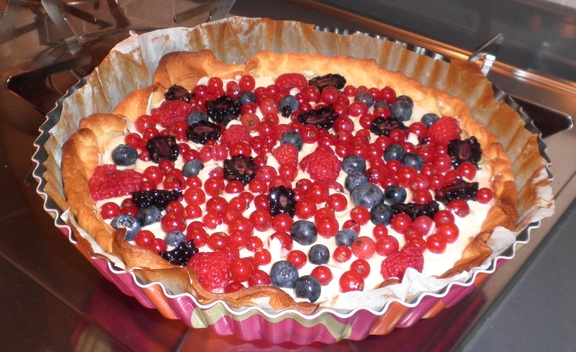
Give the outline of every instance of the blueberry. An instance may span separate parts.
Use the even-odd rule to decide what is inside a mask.
[[[253,92],[249,91],[245,91],[241,93],[239,98],[240,100],[241,105],[243,105],[247,103],[252,103],[256,102],[256,96]]]
[[[196,176],[198,175],[200,171],[204,168],[204,164],[199,160],[198,159],[194,159],[185,163],[182,170],[185,177]]]
[[[403,187],[394,185],[389,185],[386,189],[384,193],[384,201],[389,204],[391,205],[393,204],[402,203],[406,200],[407,196],[407,192],[406,191]]]
[[[427,126],[425,127],[429,127],[439,120],[439,116],[437,114],[433,113],[427,113],[422,116],[421,121],[423,123]]]
[[[353,230],[350,228],[344,228],[337,233],[335,237],[335,241],[337,246],[344,245],[348,247],[351,247],[352,243],[358,238],[358,234]]]
[[[403,165],[405,166],[409,166],[413,167],[417,170],[420,170],[424,165],[424,161],[422,157],[418,154],[409,152],[411,153],[405,153],[400,160]]]
[[[370,218],[371,222],[375,225],[381,224],[388,225],[392,216],[392,208],[387,204],[381,203],[371,208],[370,213]]]
[[[299,104],[296,98],[292,95],[286,95],[280,100],[279,104],[279,108],[283,117],[289,117],[291,113],[297,110],[299,106]]]
[[[290,130],[290,131],[285,132],[281,140],[281,144],[284,144],[289,143],[294,145],[300,152],[303,146],[303,141],[301,136],[298,131],[294,130]]]
[[[193,110],[188,116],[187,118],[187,122],[190,126],[195,124],[201,121],[208,121],[208,117],[207,113],[201,110]]]
[[[342,170],[347,174],[354,172],[360,173],[364,173],[366,170],[366,163],[363,158],[355,154],[352,154],[345,157],[342,162]]]
[[[363,206],[369,209],[383,201],[384,197],[382,190],[377,186],[371,183],[367,182],[359,185],[352,190],[351,195],[352,200],[355,206]]]
[[[310,249],[308,253],[308,256],[310,263],[318,265],[327,264],[330,258],[330,251],[327,246],[326,246],[322,244],[314,244]]]
[[[111,154],[114,163],[119,166],[130,166],[134,164],[138,159],[138,153],[132,146],[121,144],[114,148]]]
[[[406,95],[401,95],[396,98],[397,101],[400,100],[407,102],[410,106],[412,109],[414,106],[414,104],[413,99]]]
[[[314,223],[306,220],[299,220],[294,222],[291,228],[291,235],[294,240],[299,243],[303,245],[309,245],[317,241],[317,231],[316,227]]]
[[[314,277],[310,275],[305,275],[298,278],[294,285],[294,292],[296,297],[308,299],[312,303],[316,301],[320,297],[321,291],[321,286],[318,280]]]
[[[120,228],[125,228],[126,230],[125,241],[132,241],[140,230],[141,229],[141,225],[135,217],[131,215],[127,214],[120,214],[113,218],[110,225],[115,229]]]
[[[274,286],[286,288],[293,288],[295,283],[298,278],[298,271],[296,267],[292,264],[287,261],[278,261],[272,265],[270,273],[270,278],[271,282]]]
[[[384,151],[384,159],[387,163],[388,162],[392,160],[399,160],[403,157],[404,153],[404,149],[400,144],[396,143],[391,143]]]
[[[374,98],[371,93],[370,93],[367,91],[360,91],[355,97],[355,101],[357,101],[361,102],[365,104],[370,108],[374,103]]]
[[[350,192],[359,185],[368,182],[368,177],[366,177],[363,173],[359,173],[353,172],[346,177],[345,182],[345,188]]]
[[[137,215],[137,220],[139,221],[142,226],[146,226],[156,222],[159,222],[162,216],[160,210],[156,206],[152,205],[144,208],[140,208]]]
[[[381,107],[385,107],[389,109],[392,107],[390,105],[387,101],[383,100],[377,100],[374,104],[374,108]]]
[[[391,109],[392,115],[401,121],[407,121],[411,118],[412,114],[412,108],[410,105],[410,103],[405,100],[398,100],[392,104]]]
[[[178,231],[172,231],[166,235],[165,240],[168,246],[176,247],[177,246],[181,243],[185,242],[186,241],[186,237],[182,232]]]

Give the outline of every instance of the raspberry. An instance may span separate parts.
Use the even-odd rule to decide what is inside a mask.
[[[177,122],[187,122],[188,115],[189,115],[193,108],[193,105],[182,100],[165,100],[159,107],[151,110],[151,114],[157,123],[166,128],[168,128],[173,125]]]
[[[277,77],[275,83],[279,88],[283,88],[289,90],[293,88],[297,88],[301,91],[308,86],[308,81],[304,75],[296,73],[285,73]]]
[[[193,255],[188,264],[197,274],[200,284],[206,289],[210,291],[224,288],[230,280],[230,276],[229,272],[230,266],[234,258],[229,253],[216,251],[218,252],[204,252]]]
[[[413,268],[420,272],[423,270],[424,260],[422,253],[418,247],[413,245],[404,246],[401,251],[392,254],[388,256],[383,260],[380,273],[385,280],[394,277],[398,277],[401,281],[407,268]]]
[[[241,141],[245,142],[250,143],[252,137],[246,129],[241,125],[230,125],[222,134],[221,139],[221,143],[230,147],[236,143]]]
[[[293,144],[287,143],[280,146],[271,153],[281,166],[282,165],[288,164],[296,166],[298,165],[298,150]]]
[[[314,181],[318,181],[327,184],[332,184],[336,179],[341,169],[341,162],[334,153],[323,150],[316,150],[316,151],[308,155],[301,160],[299,165],[301,169],[307,172]]]
[[[452,117],[444,116],[435,123],[429,127],[428,132],[428,136],[434,144],[441,145],[447,145],[452,140],[456,139],[460,139],[460,129],[458,123],[456,119]]]
[[[139,190],[140,185],[144,179],[143,175],[131,169],[122,170],[118,170],[115,164],[111,164],[107,165],[102,165],[97,167],[94,174],[89,181],[89,187],[92,198],[96,201],[109,198],[123,196]]]

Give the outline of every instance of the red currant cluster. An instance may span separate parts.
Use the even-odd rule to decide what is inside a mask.
[[[390,106],[397,100],[395,89],[345,86],[342,91],[330,86],[321,89],[308,85],[305,77],[299,74],[287,74],[268,87],[256,87],[255,79],[248,75],[225,84],[219,77],[210,78],[206,85],[198,85],[192,90],[189,101],[169,100],[135,121],[136,132],[125,135],[125,143],[137,150],[141,161],[151,161],[144,144],[157,135],[173,135],[179,143],[179,157],[183,163],[199,159],[202,163],[219,162],[237,156],[253,157],[258,169],[255,177],[245,186],[239,181],[225,181],[223,167],[212,168],[205,179],[195,176],[185,177],[183,171],[168,159],[146,167],[142,174],[141,190],[167,189],[182,191],[182,200],[169,203],[160,221],[162,231],[167,234],[176,231],[185,234],[186,241],[193,240],[196,248],[229,253],[234,258],[229,267],[230,279],[224,288],[227,293],[244,287],[242,283],[252,286],[271,283],[269,274],[258,268],[270,264],[272,255],[264,243],[276,238],[288,253],[286,260],[299,269],[308,262],[307,253],[293,249],[293,240],[290,231],[295,220],[286,213],[271,216],[268,194],[273,187],[283,186],[293,190],[296,203],[294,214],[298,219],[312,220],[320,237],[332,238],[342,229],[351,229],[358,234],[364,234],[362,227],[370,222],[370,210],[362,206],[352,207],[342,185],[305,178],[298,179],[299,165],[286,163],[277,168],[268,165],[268,159],[288,131],[298,131],[303,143],[316,145],[316,150],[329,151],[341,159],[353,154],[365,159],[368,167],[364,173],[369,182],[385,189],[390,186],[401,186],[411,191],[413,203],[423,205],[434,201],[434,192],[457,179],[473,180],[478,169],[472,162],[463,162],[454,170],[446,145],[433,143],[427,125],[420,121],[411,123],[406,129],[392,129],[388,135],[375,136],[370,129],[375,118],[389,118],[392,114]],[[459,237],[454,215],[464,217],[471,211],[464,200],[453,200],[432,218],[425,216],[412,217],[401,212],[391,218],[389,227],[397,233],[403,235],[406,243],[440,254]],[[241,107],[239,121],[250,136],[233,137],[240,134],[229,134],[225,143],[211,140],[200,146],[191,146],[186,137],[188,115],[195,110],[205,110],[205,103],[226,95],[238,100],[243,92],[252,92],[256,100],[245,102]],[[401,250],[400,244],[385,225],[375,225],[371,234],[358,236],[350,246],[338,245],[330,255],[334,262],[345,263],[354,258],[345,274],[340,279],[340,291],[361,290],[371,270],[368,260],[375,255],[386,257]],[[298,120],[298,115],[330,106],[337,116],[331,129],[320,128],[312,123],[304,124]],[[396,160],[385,161],[382,154],[391,144],[399,144],[405,153],[417,153],[425,163],[418,169]],[[136,216],[139,210],[129,198],[120,203],[106,202],[100,209],[103,219],[110,219],[121,213]],[[159,253],[167,249],[166,242],[148,230],[141,230],[135,237],[136,245],[149,248]],[[282,117],[280,102],[295,87],[299,91],[293,95],[298,104],[287,118]],[[327,265],[317,265],[310,273],[324,286],[334,278]],[[361,92],[368,92],[374,100],[387,102],[373,108],[354,98]],[[493,197],[491,189],[483,188],[476,193],[479,203],[489,203]],[[340,224],[336,217],[351,209],[347,220]],[[418,145],[408,141],[409,134],[417,136]],[[271,233],[264,241],[259,235],[264,233]],[[242,256],[239,251],[246,249],[251,254]],[[228,128],[222,124],[223,135]],[[221,225],[227,225],[223,233]]]

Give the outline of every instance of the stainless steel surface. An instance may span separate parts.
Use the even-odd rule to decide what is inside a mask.
[[[11,318],[0,329],[1,349],[13,351],[48,350],[160,351],[211,350],[226,351],[251,350],[283,351],[290,350],[381,351],[383,347],[413,351],[429,350],[508,351],[573,350],[576,343],[573,332],[576,328],[571,293],[576,290],[576,262],[564,259],[572,254],[576,237],[570,233],[574,225],[574,196],[576,192],[576,167],[572,155],[576,147],[576,130],[549,134],[545,140],[552,163],[553,187],[557,202],[557,213],[530,234],[530,240],[516,255],[514,259],[504,264],[480,289],[453,307],[443,310],[434,318],[420,321],[411,328],[397,329],[388,335],[370,337],[363,341],[345,341],[329,346],[316,344],[299,348],[290,344],[272,346],[258,341],[244,342],[234,338],[218,336],[206,330],[189,329],[181,322],[164,319],[157,311],[146,309],[108,282],[76,251],[71,251],[68,241],[53,225],[53,220],[42,208],[42,202],[35,191],[36,183],[27,179],[36,131],[42,120],[28,103],[0,89],[0,178],[0,315]],[[548,109],[538,109],[542,105],[566,115],[574,115],[574,86],[568,77],[551,78],[522,67],[500,64],[498,60],[510,37],[504,30],[505,40],[488,77],[500,88],[526,100],[539,111],[547,113]],[[376,29],[386,29],[400,35],[408,35],[406,30],[376,26],[377,21],[349,12],[334,12],[326,7],[311,9],[308,1],[288,2],[276,0],[237,0],[231,14],[299,20],[324,27],[343,28],[392,36]],[[444,45],[436,37],[431,43],[454,50],[452,58],[466,58],[492,35],[461,51],[457,45]],[[39,42],[28,32],[10,40],[18,43],[22,55],[30,53],[24,43]],[[14,69],[16,60],[0,61],[1,75]],[[1,58],[14,58],[15,52],[7,52],[0,49]],[[132,20],[133,8],[127,7],[126,15]],[[26,22],[16,21],[16,29]],[[418,40],[423,40],[420,35],[412,35]]]

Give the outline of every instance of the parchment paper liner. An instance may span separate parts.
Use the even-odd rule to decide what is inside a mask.
[[[518,206],[519,224],[514,233],[500,228],[495,231],[488,243],[494,250],[491,260],[515,242],[516,236],[530,224],[551,215],[554,210],[553,195],[547,170],[547,160],[538,153],[539,157],[533,157],[541,147],[538,137],[524,128],[525,122],[504,101],[495,101],[493,87],[480,72],[471,73],[468,62],[448,62],[417,53],[401,44],[360,34],[345,35],[316,31],[313,26],[299,22],[233,17],[227,19],[191,28],[173,28],[131,37],[117,45],[93,73],[86,78],[86,84],[63,100],[60,121],[50,132],[52,136],[44,145],[48,153],[43,177],[46,182],[43,190],[62,209],[68,208],[62,189],[60,170],[61,146],[71,133],[76,131],[80,118],[95,112],[110,112],[117,103],[133,90],[148,86],[157,63],[164,54],[173,51],[211,49],[218,59],[233,63],[242,63],[261,50],[280,52],[293,51],[307,53],[319,53],[329,56],[340,54],[363,58],[373,58],[384,68],[402,72],[426,85],[437,87],[466,101],[471,108],[473,116],[498,136],[512,162],[519,194]],[[407,273],[405,283],[369,292],[354,292],[342,295],[328,304],[342,314],[360,306],[380,313],[393,297],[406,302],[412,301],[423,292],[438,292],[449,283],[466,281],[477,271],[485,270],[490,264],[489,259],[483,266],[449,279],[440,280],[425,278],[415,272]],[[86,233],[79,231],[89,245],[89,255],[106,258],[122,269],[122,263],[102,252]],[[266,302],[259,302],[265,310]]]

